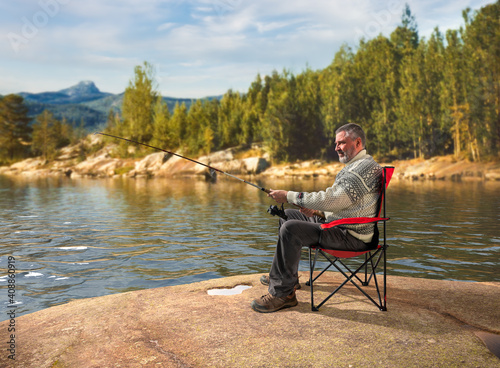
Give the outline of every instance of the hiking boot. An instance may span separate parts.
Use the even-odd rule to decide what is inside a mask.
[[[269,313],[277,311],[281,309],[297,306],[298,302],[295,295],[295,291],[287,297],[275,297],[268,293],[268,294],[261,297],[252,301],[251,305],[252,309],[258,312],[263,313]]]
[[[260,279],[261,284],[266,285],[264,286],[269,286],[269,276],[267,275],[263,275]],[[301,288],[301,286],[298,280],[297,281],[297,282],[295,286],[294,285],[294,290],[302,289]]]

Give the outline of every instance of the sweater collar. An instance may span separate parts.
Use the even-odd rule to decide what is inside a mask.
[[[356,161],[360,160],[366,157],[367,155],[366,149],[364,149],[359,152],[358,153],[355,157],[350,160],[346,165],[347,166],[355,162]]]

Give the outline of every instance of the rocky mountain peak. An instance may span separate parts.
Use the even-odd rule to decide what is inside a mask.
[[[65,94],[69,96],[85,96],[99,94],[101,93],[99,89],[96,86],[94,82],[90,81],[82,81],[77,84],[66,89],[61,90],[60,92]]]

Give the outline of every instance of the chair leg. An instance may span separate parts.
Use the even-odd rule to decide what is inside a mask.
[[[314,311],[318,311],[319,309],[315,307],[314,302],[313,281],[314,283],[313,276],[313,272],[315,267],[318,251],[316,248],[314,259],[314,261],[312,261],[311,256],[311,249],[310,247],[308,252],[309,256],[309,263],[310,271],[309,280],[308,282],[310,287],[311,305],[311,310]]]
[[[377,305],[381,311],[387,311],[386,304],[386,252],[385,248],[380,251],[380,253],[374,264],[373,258],[370,259],[370,263],[372,271],[366,285],[370,284],[372,277],[375,284],[376,291],[378,296],[379,302]],[[381,260],[383,261],[383,299],[381,294],[380,289],[377,278],[376,271],[377,270]],[[374,254],[377,254],[379,251],[378,251]]]
[[[365,254],[365,265],[364,269],[365,269],[364,273],[365,275],[364,280],[365,281],[361,282],[362,286],[367,286],[369,285],[368,274],[368,254]]]
[[[384,243],[383,258],[383,290],[383,304],[381,310],[383,311],[387,311],[387,295],[386,291],[387,283],[387,279],[386,274],[387,276],[386,257],[386,252],[387,250]]]
[[[368,299],[382,311],[387,311],[386,300],[386,287],[387,283],[386,278],[386,247],[365,254],[365,262],[353,271],[337,257],[331,258],[320,249],[316,248],[314,258],[312,256],[312,248],[308,248],[309,268],[309,279],[305,284],[310,286],[311,300],[311,310],[316,311],[334,295],[345,285],[350,282]],[[327,297],[317,305],[314,304],[314,282],[327,270],[332,266],[344,276],[345,280]],[[318,257],[320,253],[330,264],[322,270],[319,274],[314,277],[314,270]],[[378,303],[360,287],[369,285],[373,277]],[[379,284],[376,271],[381,261],[383,262],[383,281]],[[365,268],[365,276],[363,281],[363,276],[358,277],[358,273],[361,274],[363,268]],[[367,270],[369,266],[371,268],[369,275]],[[383,291],[379,289],[383,286]],[[345,266],[345,270],[341,269]]]
[[[314,270],[315,264],[319,253],[323,255],[330,263],[327,267],[326,267],[318,274],[312,280],[308,280],[306,283],[306,286],[309,286],[315,281],[332,266],[333,266],[334,261],[331,261],[320,249],[316,249],[315,252],[314,264],[312,270]],[[337,261],[340,259],[336,258],[336,262]],[[311,271],[311,276],[313,273],[313,271]],[[310,247],[309,249],[309,254],[310,252]]]
[[[325,253],[320,250],[319,252],[342,274],[346,279],[327,297],[319,304],[314,307],[317,311],[324,304],[346,284],[349,282],[353,284],[361,293],[382,311],[386,311],[385,299],[382,301],[380,290],[376,275],[376,270],[383,255],[379,254],[380,250],[378,250],[373,253],[370,252],[368,259],[354,271],[353,271],[337,258],[333,260],[328,257]],[[369,279],[367,280],[368,284],[373,276],[378,299],[378,303],[357,284],[354,279],[357,279],[362,285],[363,283],[357,275],[369,261],[372,270]],[[348,275],[337,263],[337,262],[347,269]],[[374,257],[379,256],[378,259]],[[384,273],[384,279],[385,277],[385,271]],[[385,294],[385,288],[384,290],[384,296]],[[376,259],[374,264],[374,259]]]

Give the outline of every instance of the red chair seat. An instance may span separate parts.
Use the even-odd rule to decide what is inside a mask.
[[[333,250],[329,249],[319,248],[320,249],[326,253],[327,253],[335,257],[342,258],[350,258],[360,256],[370,252],[371,251],[382,248],[382,246],[378,244],[377,248],[369,250],[363,251],[353,251],[337,250]],[[316,246],[311,248],[316,249]]]

